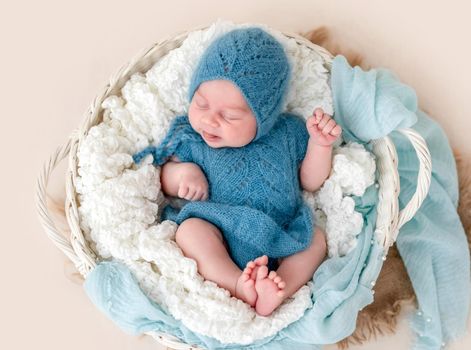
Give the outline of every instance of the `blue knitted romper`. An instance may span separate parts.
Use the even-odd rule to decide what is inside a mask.
[[[240,89],[257,119],[257,136],[246,146],[234,148],[230,147],[211,148],[191,126],[187,115],[175,117],[165,138],[158,146],[150,146],[133,156],[136,163],[140,162],[146,155],[153,154],[153,165],[161,166],[174,154],[183,162],[193,162],[201,168],[208,180],[209,196],[207,201],[189,201],[180,209],[166,205],[160,220],[171,220],[179,224],[189,218],[198,218],[208,221],[220,229],[229,247],[229,253],[236,264],[243,270],[248,262],[264,254],[268,256],[270,269],[277,268],[277,258],[285,257],[306,249],[311,243],[314,226],[312,211],[303,201],[298,173],[306,152],[309,136],[302,118],[294,115],[280,112],[282,99],[286,89],[289,67],[283,51],[279,63],[280,70],[276,71],[272,62],[276,61],[281,47],[269,34],[257,28],[245,30],[236,30],[225,35],[208,48],[193,76],[190,92],[190,99],[201,82],[216,79],[226,79],[234,82]],[[234,48],[225,49],[228,41],[233,47],[234,42],[243,43],[245,53],[267,55],[271,65],[263,67],[263,62],[256,67],[259,72],[264,70],[274,74],[262,74],[263,79],[272,78],[274,82],[268,82],[273,89],[251,89],[250,75],[240,73],[247,72],[247,63],[240,64],[240,50],[234,53],[236,59],[231,61],[227,58]],[[211,57],[221,57],[221,50],[224,54],[222,70],[211,61]],[[269,43],[269,55],[266,48],[260,49],[260,43]],[[226,69],[228,61],[232,62],[231,69]],[[254,64],[252,60],[249,65],[253,69]]]

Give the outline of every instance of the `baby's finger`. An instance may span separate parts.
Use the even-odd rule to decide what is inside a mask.
[[[195,196],[194,200],[202,200],[205,194],[205,189],[203,187],[199,187],[201,188],[198,188],[198,194],[199,195]]]
[[[194,194],[191,198],[192,201],[200,200],[198,199],[200,198],[202,194],[200,190],[196,189],[195,188]]]
[[[315,119],[320,120],[322,117],[324,113],[323,109],[319,107],[314,110],[313,115]]]
[[[188,200],[191,200],[193,197],[195,193],[195,189],[194,188],[190,188],[188,192],[184,198]]]
[[[186,196],[189,190],[189,186],[187,185],[180,185],[178,191],[178,197],[183,198]]]
[[[313,116],[314,121],[315,119],[315,124],[317,124],[321,121],[324,114],[323,111],[322,113],[318,113]]]
[[[330,134],[336,136],[340,135],[342,133],[342,129],[340,125],[336,125],[331,131]]]
[[[316,121],[315,117],[309,117],[306,121],[306,127],[309,129],[313,127],[318,124],[318,121]]]
[[[203,189],[200,191],[200,195],[198,200],[201,200],[202,201],[206,199],[207,195],[207,190]]]
[[[312,127],[308,128],[308,133],[309,133],[311,137],[319,137],[321,135],[321,131],[318,127],[317,125],[313,125]]]
[[[332,119],[330,119],[322,130],[322,134],[326,135],[330,133],[336,125],[335,121]]]
[[[321,121],[320,121],[318,125],[320,129],[323,129],[326,124],[331,120],[330,116],[326,114],[324,114]]]

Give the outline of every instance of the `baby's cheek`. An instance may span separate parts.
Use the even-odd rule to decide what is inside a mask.
[[[222,136],[223,138],[228,144],[233,145],[237,144],[241,140],[241,136],[240,133],[232,128],[228,129],[230,130],[225,130]]]
[[[242,146],[247,143],[247,139],[246,132],[242,129],[236,129],[232,130],[230,135],[231,139],[231,143],[237,146],[238,147]]]
[[[245,138],[249,144],[253,139],[254,139],[256,135],[257,129],[256,125],[249,125],[246,129]]]
[[[196,124],[197,126],[196,120],[198,120],[198,111],[193,108],[192,109],[190,105],[190,107],[188,113],[188,119],[191,126],[195,131],[196,129]]]

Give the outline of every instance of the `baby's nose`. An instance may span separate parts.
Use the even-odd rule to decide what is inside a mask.
[[[212,127],[215,128],[219,127],[219,122],[218,124],[217,117],[213,114],[205,114],[202,118],[203,123]]]

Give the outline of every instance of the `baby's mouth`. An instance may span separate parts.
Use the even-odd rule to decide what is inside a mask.
[[[215,141],[219,139],[220,139],[220,137],[215,135],[210,134],[206,132],[203,129],[202,133],[204,138],[209,141]]]

